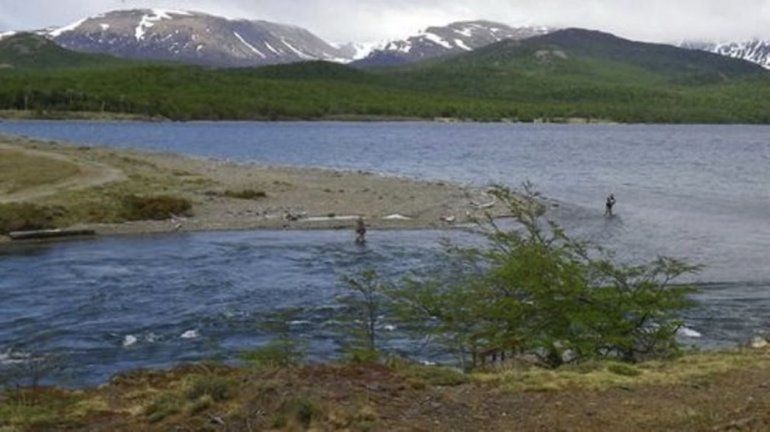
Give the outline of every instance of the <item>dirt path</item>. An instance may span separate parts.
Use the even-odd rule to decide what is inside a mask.
[[[101,163],[90,161],[86,161],[51,152],[45,152],[17,146],[0,143],[0,150],[6,150],[20,153],[33,158],[54,160],[71,164],[77,167],[77,174],[67,177],[55,182],[22,189],[9,194],[0,194],[0,203],[32,201],[48,197],[65,191],[91,188],[114,182],[124,181],[126,177],[123,171]]]

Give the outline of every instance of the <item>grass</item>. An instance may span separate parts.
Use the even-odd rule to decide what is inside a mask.
[[[212,427],[212,418],[220,419],[230,430],[334,430],[442,429],[449,430],[486,428],[530,430],[534,422],[546,430],[558,429],[566,417],[574,419],[573,430],[613,430],[613,423],[605,423],[622,411],[625,430],[710,430],[732,424],[750,424],[749,430],[762,430],[763,408],[770,400],[765,389],[770,381],[770,350],[738,351],[687,354],[677,359],[629,365],[606,361],[548,370],[512,365],[469,375],[452,369],[419,365],[401,360],[391,360],[387,366],[342,364],[256,370],[249,368],[236,369],[214,364],[186,365],[167,371],[141,371],[115,377],[108,386],[82,390],[9,390],[0,394],[0,431],[58,428],[101,430],[205,430]],[[544,404],[558,404],[560,410],[543,410]],[[503,413],[517,413],[506,419]],[[586,417],[585,412],[597,412]]]
[[[147,419],[150,423],[157,423],[164,420],[169,417],[182,411],[182,400],[177,395],[171,394],[162,394],[156,398],[146,407],[145,412]]]
[[[80,171],[77,165],[73,163],[49,157],[31,154],[16,150],[0,148],[0,193],[10,194],[28,189],[59,182],[78,175]]]
[[[595,390],[604,390],[614,387],[629,386],[682,384],[707,379],[711,376],[746,367],[766,369],[770,370],[770,353],[765,352],[761,355],[748,355],[743,351],[715,352],[691,354],[665,361],[652,361],[633,365],[610,362],[601,362],[563,367],[557,370],[518,366],[474,374],[473,378],[481,382],[491,382],[514,391],[560,391],[571,388],[579,388]]]
[[[239,357],[244,362],[250,367],[259,370],[264,370],[293,367],[300,365],[304,360],[305,355],[302,344],[289,340],[274,340],[262,347],[241,353]]]
[[[283,403],[273,419],[273,427],[282,429],[299,427],[303,429],[307,429],[315,419],[321,416],[322,411],[318,404],[314,399],[307,397],[298,397],[287,400]]]
[[[430,366],[422,365],[396,358],[388,360],[388,365],[401,376],[405,377],[409,380],[411,385],[418,387],[435,386],[446,387],[457,386],[471,382],[471,376],[453,368],[438,366]]]
[[[0,178],[8,179],[0,185],[25,185],[25,188],[39,186],[35,191],[42,191],[48,185],[71,177],[81,163],[90,163],[108,166],[125,174],[123,180],[85,188],[72,187],[51,189],[51,194],[37,197],[28,203],[14,203],[0,204],[0,234],[15,230],[65,227],[83,223],[117,223],[140,220],[164,220],[174,216],[190,215],[195,205],[193,199],[217,184],[211,179],[191,174],[182,176],[178,172],[161,167],[140,157],[105,149],[81,148],[62,146],[45,146],[37,144],[23,144],[11,152],[13,157],[7,164],[12,168],[0,170]],[[52,157],[38,156],[36,152],[50,152]],[[0,165],[5,164],[5,154],[0,154]]]
[[[0,204],[0,234],[7,234],[14,231],[24,231],[57,228],[57,220],[66,216],[66,210],[59,207],[54,207],[42,206],[30,203],[10,203],[6,204]]]
[[[76,427],[82,424],[82,419],[106,410],[106,405],[101,398],[83,398],[79,394],[54,389],[45,391],[19,390],[10,390],[2,394],[2,403],[0,403],[0,430],[7,431],[34,429],[38,430],[65,426]]]
[[[192,204],[188,199],[184,198],[166,195],[152,196],[147,196],[127,195],[122,199],[124,208],[122,217],[129,221],[148,220],[163,220],[168,219],[174,216],[189,216],[192,209]]]
[[[186,391],[187,400],[196,401],[202,398],[209,398],[215,402],[222,402],[227,400],[232,396],[231,391],[233,385],[232,380],[214,375],[200,375],[192,378]]]

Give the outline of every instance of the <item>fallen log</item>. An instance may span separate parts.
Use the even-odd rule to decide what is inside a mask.
[[[95,236],[96,232],[94,230],[86,229],[82,229],[78,230],[74,229],[70,230],[56,229],[51,229],[47,230],[19,231],[9,233],[9,237],[13,240],[37,240],[52,239],[74,237],[80,237]]]

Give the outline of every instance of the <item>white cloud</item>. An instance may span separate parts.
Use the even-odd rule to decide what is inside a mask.
[[[268,20],[294,24],[307,28],[325,38],[334,41],[365,41],[404,37],[430,25],[441,25],[455,20],[474,19],[487,19],[513,24],[524,24],[584,27],[609,31],[625,37],[653,41],[675,41],[687,38],[712,39],[742,39],[752,37],[770,38],[770,0],[583,0],[476,0],[472,2],[454,0],[153,0],[0,0],[0,28],[28,29],[54,25],[64,25],[80,18],[109,10],[145,7],[162,7],[202,11],[225,16]]]

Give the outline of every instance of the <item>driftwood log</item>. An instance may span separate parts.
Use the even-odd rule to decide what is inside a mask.
[[[9,233],[9,237],[13,240],[39,240],[73,237],[96,236],[96,231],[86,229],[80,230],[71,230],[53,229],[51,230],[17,231]]]

